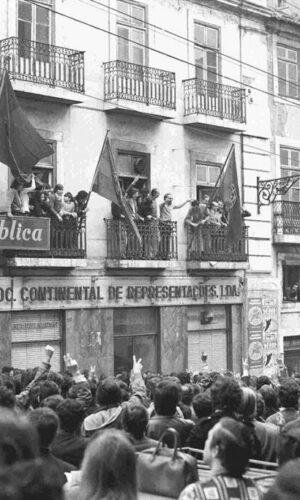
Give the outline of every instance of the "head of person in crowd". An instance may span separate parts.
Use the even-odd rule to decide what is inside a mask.
[[[122,400],[122,396],[121,389],[117,381],[112,377],[108,377],[99,382],[96,393],[96,401],[100,407],[110,405],[119,405]]]
[[[153,188],[150,193],[150,196],[152,200],[153,200],[157,199],[160,195],[159,191],[157,190],[159,189]]]
[[[0,387],[0,407],[3,408],[7,408],[13,410],[15,407],[16,402],[16,398],[14,393],[13,390],[9,389],[6,386],[2,385]]]
[[[179,387],[177,383],[170,380],[163,380],[156,386],[154,396],[154,404],[157,415],[168,416],[172,416],[176,413],[176,408],[180,400],[180,396],[181,396]]]
[[[257,382],[256,389],[258,390],[264,385],[268,385],[272,386],[272,383],[269,377],[265,375],[262,375],[257,378]]]
[[[300,373],[298,372],[297,371],[294,375],[294,379],[297,383],[300,387]]]
[[[32,460],[19,462],[9,467],[2,469],[0,473],[0,500],[63,500],[64,496],[62,483],[57,473],[57,468],[53,463],[46,462],[39,458]]]
[[[264,500],[298,500],[300,497],[300,458],[289,461],[282,466],[279,470],[276,479],[271,487],[264,496]]]
[[[199,393],[194,397],[193,402],[193,407],[196,415],[198,419],[200,419],[208,417],[211,415],[213,410],[211,397],[209,394],[205,393]]]
[[[53,394],[55,395],[51,395],[43,399],[40,404],[41,407],[46,407],[50,408],[54,411],[56,412],[57,408],[57,406],[65,399],[59,394]]]
[[[63,185],[61,184],[56,184],[53,190],[53,192],[55,195],[57,199],[62,200],[64,189]]]
[[[53,395],[58,395],[60,391],[59,392],[59,388],[57,384],[51,380],[47,380],[39,384],[39,399],[41,403],[45,398],[47,398]]]
[[[85,415],[84,409],[82,404],[78,401],[71,399],[65,399],[56,407],[56,412],[59,418],[60,426],[60,430],[64,431],[70,434],[78,434],[79,430]]]
[[[245,472],[249,462],[251,445],[251,436],[248,428],[242,423],[228,417],[224,417],[210,430],[205,445],[203,458],[205,463],[210,466],[213,472],[222,472],[233,477],[241,477]]]
[[[191,374],[187,371],[183,371],[185,372],[180,372],[176,374],[177,377],[182,385],[187,384],[189,384],[191,381]]]
[[[265,418],[277,412],[279,407],[278,404],[279,404],[278,397],[276,390],[270,385],[262,385],[264,386],[260,387],[259,391],[263,397],[265,404]]]
[[[290,378],[282,380],[279,387],[278,394],[279,401],[281,406],[287,408],[292,408],[298,410],[298,401],[300,389],[296,381]]]
[[[193,417],[193,412],[192,403],[194,395],[193,387],[192,384],[188,383],[181,386],[181,401],[179,405],[185,419],[190,419]]]
[[[123,432],[115,430],[107,430],[93,439],[89,444],[85,453],[82,465],[82,474],[79,495],[80,500],[97,500],[101,498],[113,500],[136,500],[137,494],[136,461],[134,448]]]
[[[21,417],[10,410],[2,408],[0,412],[0,468],[11,465],[19,461],[31,460],[38,456],[38,434],[25,417]]]
[[[146,408],[141,404],[130,404],[125,406],[122,415],[122,425],[125,431],[132,436],[137,440],[141,440],[145,435],[149,418]]]
[[[256,397],[256,418],[259,422],[260,421],[264,422],[265,410],[265,404],[264,399],[261,393],[259,392],[257,392],[255,393]]]
[[[133,187],[132,187],[128,190],[127,195],[127,197],[130,199],[137,200],[137,199],[139,195],[139,190],[137,188]]]
[[[237,380],[232,377],[225,376],[227,377],[219,377],[213,384],[211,388],[211,395],[213,410],[222,411],[226,415],[231,415],[235,414],[239,410],[242,400],[242,391],[240,386]]]
[[[208,194],[204,194],[202,200],[201,199],[201,204],[206,205],[208,205],[210,200],[210,198]]]
[[[173,202],[173,197],[171,193],[166,193],[164,196],[164,200],[165,204],[171,206]]]
[[[32,411],[28,414],[28,418],[30,422],[34,427],[37,431],[39,437],[40,451],[49,449],[56,435],[58,429],[59,423],[59,419],[55,412],[49,408],[45,407],[43,408],[38,408]]]
[[[300,458],[300,423],[299,419],[290,422],[286,424],[283,428],[280,433],[279,439],[278,456],[278,462],[280,466],[291,459]],[[300,469],[299,472],[300,475]]]
[[[162,376],[158,374],[154,374],[156,375],[150,373],[150,374],[147,375],[145,382],[146,387],[147,391],[147,395],[150,400],[150,401],[154,401],[154,397],[155,391],[156,386],[162,381]]]
[[[238,411],[241,416],[245,419],[248,420],[252,420],[255,418],[256,412],[256,395],[252,388],[246,387],[242,387],[242,398],[240,407]]]
[[[120,388],[121,392],[121,402],[124,402],[129,400],[130,396],[130,390],[128,384],[122,380],[117,380],[117,382]]]
[[[7,366],[3,366],[1,372],[3,374],[5,374],[11,377],[15,376],[14,375],[14,368],[12,366],[6,365]]]

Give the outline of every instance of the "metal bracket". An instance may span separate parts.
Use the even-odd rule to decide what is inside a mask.
[[[257,176],[257,212],[259,215],[261,206],[265,205],[269,205],[275,201],[278,196],[286,194],[293,185],[300,179],[300,175],[294,175],[278,178],[265,180],[261,180]]]

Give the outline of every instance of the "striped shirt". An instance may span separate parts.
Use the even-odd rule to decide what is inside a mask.
[[[218,475],[204,482],[198,482],[188,485],[182,492],[178,500],[261,500],[262,496],[259,490],[251,478],[236,478],[225,475]]]

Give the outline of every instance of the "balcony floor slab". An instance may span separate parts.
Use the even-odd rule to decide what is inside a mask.
[[[35,268],[64,268],[87,267],[87,259],[62,258],[45,258],[37,257],[33,258],[29,257],[12,257],[8,258],[6,263],[8,267],[12,267]]]
[[[249,262],[247,261],[241,262],[243,261],[234,261],[236,262],[230,261],[231,262],[225,261],[196,261],[192,260],[187,262],[187,269],[190,270],[244,270],[249,268]]]
[[[300,245],[300,235],[298,234],[273,234],[273,242],[276,244],[285,244]]]
[[[174,110],[156,105],[150,104],[148,105],[144,103],[122,99],[116,99],[116,100],[104,103],[104,111],[108,113],[113,113],[115,112],[140,116],[143,115],[156,120],[171,119],[176,118],[176,110]]]
[[[242,123],[238,122],[216,116],[212,116],[203,114],[195,114],[184,116],[183,120],[183,124],[187,126],[190,125],[195,126],[215,129],[219,129],[231,131],[238,132],[246,131],[246,123]]]
[[[147,268],[154,269],[167,269],[174,268],[178,267],[178,262],[175,260],[130,260],[126,259],[122,260],[114,259],[106,259],[105,264],[106,268],[113,269],[143,269]]]
[[[27,81],[16,80],[12,80],[12,84],[17,96],[28,99],[35,100],[51,102],[58,102],[62,104],[69,105],[82,103],[84,99],[84,94],[73,91],[70,89],[63,88],[58,86],[53,86]]]

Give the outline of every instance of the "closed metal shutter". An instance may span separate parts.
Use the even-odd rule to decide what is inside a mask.
[[[12,315],[12,339],[12,350],[11,354],[13,367],[22,369],[33,368],[39,365],[44,356],[44,349],[47,344],[53,346],[55,350],[51,363],[51,368],[55,371],[60,371],[61,367],[61,342],[62,336],[61,313],[57,311],[28,311],[24,312],[14,312]]]

